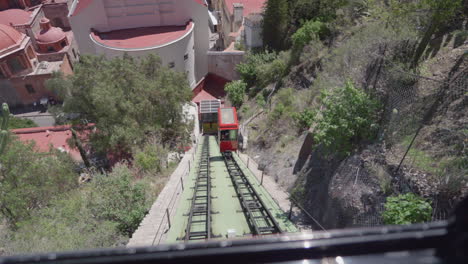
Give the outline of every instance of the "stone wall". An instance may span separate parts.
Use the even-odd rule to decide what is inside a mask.
[[[244,58],[245,52],[241,51],[224,52],[212,51],[207,51],[208,63],[208,72],[213,73],[226,79],[231,80],[236,80],[240,79],[240,75],[236,70],[236,65],[242,62]]]

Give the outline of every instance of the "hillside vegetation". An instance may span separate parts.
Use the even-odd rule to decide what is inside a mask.
[[[420,198],[429,205],[422,214],[430,218],[409,216],[410,222],[443,219],[460,198],[468,193],[467,126],[468,58],[467,25],[468,1],[457,0],[385,1],[300,1],[268,0],[263,27],[265,50],[250,52],[244,62],[237,67],[246,88],[227,91],[229,98],[235,97],[243,121],[247,120],[244,133],[248,138],[249,152],[269,174],[290,191],[292,199],[304,207],[327,228],[336,228],[407,222],[396,217],[393,222],[383,216],[387,208],[409,211],[403,208],[396,209],[407,193],[416,195],[410,202],[416,205]]]
[[[80,62],[74,65],[74,76],[58,76],[48,82],[49,88],[64,97],[64,106],[53,110],[58,116],[74,117],[63,121],[73,124],[78,136],[69,142],[70,147],[79,147],[86,168],[80,167],[66,154],[52,148],[47,153],[39,153],[33,144],[24,144],[11,134],[4,150],[0,155],[0,255],[71,250],[119,246],[124,246],[137,228],[166,182],[174,167],[167,159],[169,152],[178,150],[187,142],[191,124],[183,121],[182,107],[190,98],[190,90],[184,75],[163,67],[159,58],[151,56],[139,61],[126,56],[109,60],[102,57],[82,56]],[[95,128],[91,133],[82,133],[80,124],[91,122]],[[18,120],[13,120],[10,126],[19,126]]]

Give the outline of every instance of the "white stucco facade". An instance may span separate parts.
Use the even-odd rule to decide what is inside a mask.
[[[130,1],[122,0],[75,0],[70,11],[70,22],[81,53],[86,54],[104,55],[110,58],[117,56],[121,56],[126,53],[134,57],[143,57],[151,53],[159,55],[164,65],[171,66],[176,70],[187,74],[188,80],[192,87],[208,73],[206,53],[209,48],[209,32],[207,7],[202,4],[200,0],[134,0]],[[153,44],[149,43],[124,48],[101,41],[92,34],[94,32],[104,33],[128,29],[156,27],[183,26],[191,23],[191,28],[176,38],[166,41],[158,41]]]

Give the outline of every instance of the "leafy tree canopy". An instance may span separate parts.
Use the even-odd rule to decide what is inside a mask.
[[[231,102],[235,107],[239,107],[242,105],[244,98],[246,90],[247,85],[241,80],[237,80],[239,81],[234,81],[227,84],[226,83],[225,89],[227,93],[228,97]]]
[[[74,75],[68,77],[58,76],[48,82],[49,88],[57,91],[64,99],[64,111],[68,113],[76,113],[80,116],[73,121],[77,122],[81,119],[86,119],[96,124],[97,132],[93,134],[92,144],[97,151],[106,151],[112,149],[130,151],[132,146],[141,145],[150,136],[157,136],[163,143],[171,143],[185,135],[186,131],[182,116],[182,105],[191,99],[191,92],[184,74],[176,72],[162,66],[161,61],[158,57],[151,55],[138,60],[126,55],[109,60],[103,57],[89,56],[82,56],[80,63],[75,66]]]
[[[49,153],[38,153],[34,151],[35,144],[24,144],[15,138],[11,138],[4,152],[0,157],[1,170],[0,171],[0,212],[10,225],[14,227],[20,221],[29,218],[33,210],[47,206],[51,199],[63,193],[76,187],[77,183],[74,168],[74,163],[68,155],[52,149]]]
[[[348,81],[344,86],[330,91],[323,91],[321,100],[325,109],[315,118],[316,124],[314,138],[317,144],[321,144],[331,151],[347,154],[352,150],[354,146],[362,140],[368,140],[374,138],[378,127],[377,122],[380,106],[378,101],[373,99],[362,90],[355,88],[352,82]]]

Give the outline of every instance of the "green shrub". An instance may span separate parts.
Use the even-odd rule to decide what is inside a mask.
[[[6,151],[0,157],[0,162],[2,170],[0,177],[0,212],[7,221],[11,227],[15,227],[19,221],[27,220],[34,210],[48,205],[51,199],[61,194],[77,187],[77,176],[74,171],[75,166],[69,155],[52,150],[48,153],[36,153],[34,144],[24,144],[17,139],[13,138],[6,147]]]
[[[296,113],[298,112],[293,113],[292,117],[297,128],[302,131],[302,130],[306,130],[310,128],[310,127],[313,123],[316,114],[314,111],[307,109],[306,109],[299,113]]]
[[[329,33],[329,29],[327,28],[326,24],[318,20],[309,20],[304,23],[292,36],[292,43],[295,48],[301,48],[308,44],[311,40],[318,38],[323,38]]]
[[[269,63],[266,63],[257,67],[257,85],[261,87],[265,87],[271,83],[273,83],[279,81],[286,73],[288,65],[287,61],[280,57],[278,57],[278,58]]]
[[[256,103],[261,107],[265,107],[266,103],[265,96],[262,94],[258,94],[256,97]]]
[[[301,54],[305,46],[311,42],[312,40],[316,40],[323,39],[326,35],[330,34],[330,30],[327,28],[326,24],[318,20],[311,20],[304,23],[292,36],[292,44],[293,42],[292,50],[292,54],[290,63],[295,64],[299,61],[299,57]]]
[[[245,95],[247,86],[246,83],[241,80],[236,80],[238,81],[233,81],[229,83],[227,83],[225,87],[225,91],[227,92],[227,95],[233,106],[237,107],[241,106],[244,100]]]
[[[128,236],[132,234],[137,229],[139,224],[147,212],[148,205],[146,199],[146,190],[145,185],[141,182],[132,182],[133,175],[129,168],[124,165],[118,165],[113,168],[112,174],[104,175],[98,175],[93,178],[91,190],[87,201],[87,205],[95,217],[104,221],[111,221],[117,223],[117,228],[121,234]]]
[[[363,140],[370,140],[375,138],[378,126],[377,123],[380,106],[379,102],[373,99],[363,91],[354,87],[351,81],[347,81],[344,87],[337,88],[331,91],[323,91],[321,99],[325,109],[321,113],[321,115],[317,115],[317,124],[315,131],[314,138],[317,144],[321,144],[327,148],[330,152],[336,152],[348,155],[355,145]]]
[[[8,239],[4,241],[6,245],[0,245],[10,254],[60,251],[117,246],[119,242],[124,241],[124,237],[120,235],[117,229],[117,223],[110,221],[103,221],[95,217],[91,211],[86,205],[86,196],[84,195],[88,190],[87,185],[81,190],[78,189],[68,193],[59,199],[53,200],[49,206],[38,210],[33,213],[30,219],[22,222],[17,230],[8,232],[9,234]],[[113,197],[108,197],[108,199],[113,199]]]
[[[237,65],[236,68],[240,75],[242,80],[247,84],[247,88],[253,86],[257,82],[258,68],[261,65],[271,62],[277,58],[277,54],[275,52],[271,52],[267,51],[254,54],[249,52],[245,57],[244,62]]]
[[[432,208],[430,204],[426,200],[411,193],[406,193],[408,194],[403,194],[396,197],[388,197],[385,206],[385,210],[382,215],[385,224],[406,224],[426,222],[431,220]]]
[[[163,163],[167,156],[167,151],[159,144],[153,144],[149,143],[144,146],[143,149],[140,149],[135,152],[134,159],[135,164],[141,171],[146,172],[158,173],[161,172]]]
[[[38,126],[35,122],[29,119],[14,117],[15,116],[11,116],[9,119],[8,129],[12,129],[27,128],[36,127]]]

